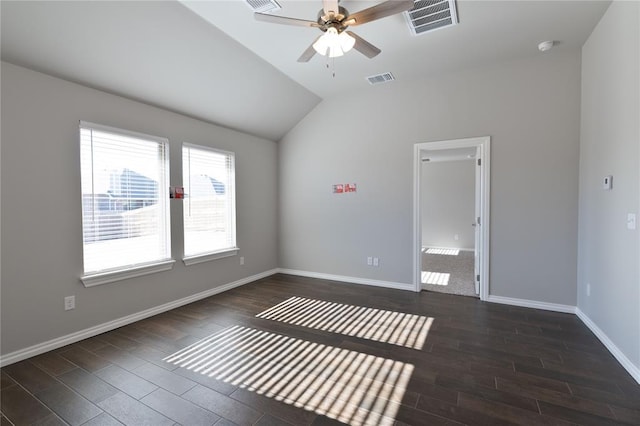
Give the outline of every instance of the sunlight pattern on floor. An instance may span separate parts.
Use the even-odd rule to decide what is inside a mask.
[[[421,282],[424,284],[430,284],[446,286],[449,283],[450,275],[449,273],[443,273],[427,271],[421,271]]]
[[[354,426],[367,425],[393,425],[397,413],[413,370],[413,365],[393,360],[246,327],[233,326],[166,357],[165,361],[278,400]]]
[[[419,350],[423,348],[433,318],[405,313],[377,309],[298,297],[292,297],[271,308],[256,315],[257,318],[273,320],[335,333],[407,347]]]
[[[457,256],[461,250],[457,249],[453,249],[433,248],[423,248],[423,252],[428,254],[447,255]]]

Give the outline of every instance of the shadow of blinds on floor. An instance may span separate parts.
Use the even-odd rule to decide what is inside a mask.
[[[434,318],[400,312],[377,309],[298,297],[292,297],[271,308],[256,315],[257,318],[267,319],[340,334],[397,345],[419,350],[423,347]]]
[[[280,401],[354,426],[367,425],[393,425],[414,367],[410,364],[371,355],[241,326],[234,326],[198,342],[165,358],[165,361]]]

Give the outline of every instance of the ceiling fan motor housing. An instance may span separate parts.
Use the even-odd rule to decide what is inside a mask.
[[[330,13],[325,15],[323,8],[318,13],[317,23],[320,25],[320,29],[324,32],[326,32],[328,28],[334,27],[339,33],[345,30],[349,26],[343,24],[343,23],[349,15],[349,13],[347,9],[341,6],[339,6],[337,14]]]

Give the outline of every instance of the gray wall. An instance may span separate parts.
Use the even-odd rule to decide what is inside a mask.
[[[438,78],[407,82],[402,79],[322,102],[279,142],[280,216],[280,265],[285,268],[402,283],[412,283],[413,207],[413,147],[414,143],[491,135],[491,231],[490,294],[576,306],[576,292],[579,130],[580,106],[580,52],[560,49],[526,59],[443,75]],[[357,182],[357,194],[339,196],[331,194],[331,183]],[[366,266],[366,256],[380,256],[380,267]]]
[[[2,350],[4,354],[131,314],[272,269],[277,267],[277,145],[273,142],[229,130],[8,64],[2,62],[2,130],[1,189],[4,199],[2,205],[2,298],[1,302]],[[175,185],[181,182],[181,145],[183,141],[236,152],[237,223],[239,254],[246,257],[246,264],[240,267],[238,256],[186,267],[182,262],[182,205],[171,201],[172,253],[177,261],[173,270],[91,288],[84,288],[78,278],[82,272],[81,202],[78,123],[79,119],[170,138],[171,182]],[[76,294],[76,310],[64,312],[63,297]]]
[[[422,162],[421,186],[422,242],[422,247],[435,247],[456,248],[473,250],[475,243],[475,229],[472,225],[475,215],[475,162],[470,160],[452,161]],[[458,241],[453,237],[458,235]]]
[[[613,2],[585,44],[582,51],[582,107],[580,161],[580,208],[578,286],[578,306],[640,370],[640,254],[639,231],[626,229],[626,214],[639,212],[640,173],[640,64],[640,2]],[[613,175],[613,191],[603,191],[600,180],[607,175]],[[591,294],[587,296],[587,284],[590,284]]]

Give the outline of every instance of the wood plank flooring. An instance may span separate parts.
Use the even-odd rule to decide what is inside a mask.
[[[481,302],[474,298],[434,293],[415,293],[289,276],[279,274],[3,368],[0,373],[1,425],[274,425],[340,425],[336,418],[352,424],[439,425],[576,425],[640,424],[640,387],[576,316]],[[332,302],[333,309],[353,309],[345,306],[374,308],[369,315],[374,328],[367,333],[340,334],[341,327],[331,326],[331,331],[314,328],[313,323],[332,317],[330,312],[315,311],[312,322],[259,319],[256,315],[293,297]],[[284,339],[294,345],[314,347],[384,366],[394,363],[392,368],[369,369],[354,375],[361,361],[353,362],[340,371],[340,360],[296,360],[285,352],[269,354],[270,343],[248,348],[247,338],[213,345],[203,352],[204,339],[229,333],[231,329]],[[389,317],[391,311],[429,318],[425,341],[420,350],[363,336],[379,336],[376,325],[402,324],[400,317]],[[263,376],[290,378],[276,389],[289,389],[288,393],[261,390],[250,383],[266,382],[258,373],[267,364],[273,370]],[[165,359],[176,353],[194,353],[193,369]],[[225,359],[233,359],[233,369],[213,377],[202,373],[211,364],[223,369]],[[405,383],[395,377],[391,388],[385,380],[410,372]],[[390,399],[367,398],[374,391]],[[334,383],[345,388],[342,392],[325,384]],[[307,395],[303,405],[293,395]],[[347,400],[346,389],[359,398]],[[239,374],[254,371],[250,380]],[[377,410],[386,410],[379,416],[370,415]],[[339,410],[351,406],[352,414]],[[347,381],[349,373],[358,380]]]

